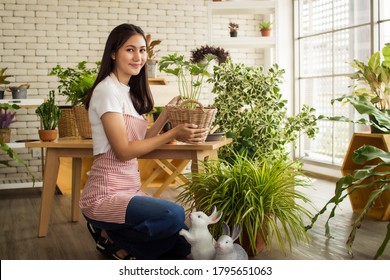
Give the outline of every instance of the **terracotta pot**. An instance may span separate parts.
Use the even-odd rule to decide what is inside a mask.
[[[262,36],[262,37],[266,37],[270,36],[271,30],[272,29],[262,29],[261,31],[260,29]]]
[[[243,228],[242,235],[242,243],[240,244],[247,253],[249,257],[253,257],[257,255],[263,251],[266,250],[266,244],[262,237],[260,233],[257,234],[256,242],[256,246],[255,251],[250,245],[248,235],[246,229],[247,228]]]
[[[57,130],[43,130],[43,129],[38,131],[40,140],[45,141],[53,141],[57,139]]]

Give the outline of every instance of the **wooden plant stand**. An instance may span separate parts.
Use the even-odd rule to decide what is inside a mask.
[[[353,162],[352,159],[354,151],[364,145],[369,145],[374,146],[388,152],[390,149],[390,134],[382,134],[354,133],[349,145],[341,170],[343,176],[350,174],[355,170],[364,167]],[[376,201],[374,206],[367,212],[367,216],[384,221],[390,220],[390,191],[385,191]],[[371,186],[373,187],[355,190],[349,197],[352,208],[355,213],[360,213],[367,201],[368,197],[372,191],[376,189],[376,186]],[[374,164],[379,163],[379,160],[373,160],[368,164]]]

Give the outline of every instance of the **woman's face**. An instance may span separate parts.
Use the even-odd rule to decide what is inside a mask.
[[[132,36],[119,48],[117,52],[112,54],[112,58],[115,62],[114,72],[120,82],[127,85],[129,80],[130,80],[131,76],[139,74],[147,59],[146,42],[143,36],[138,34]]]

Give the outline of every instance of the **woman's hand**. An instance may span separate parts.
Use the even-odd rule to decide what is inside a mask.
[[[175,135],[175,139],[176,139],[183,142],[195,144],[198,143],[203,142],[208,133],[208,129],[204,128],[198,128],[198,126],[194,124],[182,124],[177,126],[172,129],[174,131]]]

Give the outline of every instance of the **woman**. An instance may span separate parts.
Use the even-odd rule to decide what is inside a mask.
[[[80,205],[82,212],[87,220],[88,228],[96,241],[98,250],[116,259],[154,259],[170,257],[184,257],[190,253],[190,245],[178,233],[184,226],[184,211],[182,207],[172,202],[148,196],[140,190],[141,181],[138,166],[137,157],[152,151],[161,145],[176,139],[192,143],[200,142],[207,131],[192,124],[180,125],[163,134],[157,135],[167,120],[166,112],[162,113],[152,128],[147,130],[148,124],[143,115],[151,111],[154,105],[153,100],[148,84],[145,66],[147,58],[147,48],[145,36],[141,28],[131,24],[122,24],[112,30],[107,40],[98,75],[86,102],[92,129],[94,161],[88,179],[81,196]],[[174,98],[170,103],[175,104],[179,98]]]

